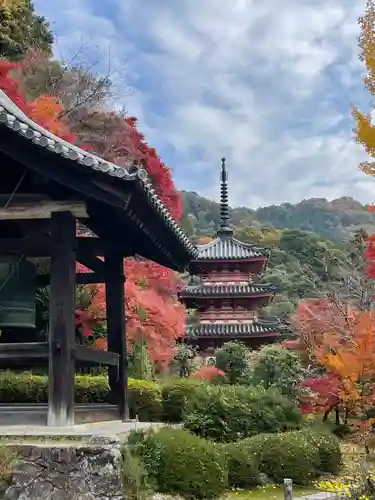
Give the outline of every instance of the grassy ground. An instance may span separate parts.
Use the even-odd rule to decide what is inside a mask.
[[[260,487],[249,491],[233,492],[229,493],[227,497],[225,497],[229,500],[283,500],[284,498],[283,488],[280,486],[270,485],[272,486]],[[293,489],[293,496],[297,499],[316,492],[318,491],[313,487],[307,487],[303,488],[295,487]]]

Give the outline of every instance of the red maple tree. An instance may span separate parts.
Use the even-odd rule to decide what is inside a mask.
[[[214,366],[205,366],[194,372],[191,376],[192,378],[198,380],[213,381],[223,379],[225,378],[225,372],[219,369]]]
[[[333,374],[328,373],[321,376],[305,380],[301,386],[304,389],[308,390],[308,393],[301,396],[300,399],[300,405],[303,413],[324,413],[324,419],[326,419],[331,411],[339,408],[340,403],[341,385],[339,378]]]
[[[142,339],[147,342],[151,357],[164,367],[172,358],[176,340],[184,335],[185,319],[185,308],[177,301],[176,293],[182,284],[176,273],[152,262],[136,259],[125,259],[125,268],[127,279],[125,287],[127,323],[127,334],[130,342]],[[177,222],[182,213],[181,198],[172,180],[171,170],[164,164],[154,148],[147,144],[144,137],[136,128],[137,122],[136,118],[123,117],[113,112],[104,114],[106,119],[114,122],[113,132],[106,137],[105,159],[121,164],[131,156],[135,159],[141,159],[158,194]],[[56,135],[69,142],[76,143],[80,141],[79,127],[76,134],[71,133],[66,121],[61,118],[63,109],[54,96],[42,95],[33,101],[26,100],[14,75],[20,66],[2,59],[0,63],[0,87],[23,112],[37,123]],[[89,285],[94,291],[90,305],[84,309],[79,308],[76,312],[76,323],[83,337],[91,337],[95,326],[105,322],[105,287],[101,285],[95,286]],[[97,152],[95,138],[85,137],[85,149]],[[101,337],[97,342],[98,347],[105,348],[105,342]],[[77,272],[89,271],[78,264]]]

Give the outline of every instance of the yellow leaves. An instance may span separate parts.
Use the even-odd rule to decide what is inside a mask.
[[[17,12],[21,12],[25,10],[26,8],[26,0],[0,0],[0,8],[1,14],[5,19],[10,20]]]
[[[375,5],[374,0],[368,0],[367,2],[364,16],[360,17],[358,21],[360,28],[360,34],[358,38],[358,42],[360,50],[359,58],[364,63],[367,70],[367,74],[364,78],[364,82],[366,87],[372,95],[375,95]]]
[[[375,0],[368,0],[366,6],[365,13],[358,21],[360,28],[360,34],[358,38],[358,43],[360,51],[359,58],[364,64],[367,72],[363,79],[364,84],[371,95],[375,96]],[[375,127],[371,122],[371,113],[362,114],[355,105],[352,108],[352,115],[355,121],[355,126],[354,131],[357,142],[362,145],[368,154],[375,159]],[[362,163],[358,166],[363,172],[369,175],[375,176],[375,161],[367,161]]]

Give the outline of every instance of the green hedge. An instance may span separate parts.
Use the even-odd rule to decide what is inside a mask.
[[[301,412],[295,404],[275,390],[267,390],[257,387],[235,386],[224,385],[220,386],[212,385],[205,388],[204,395],[199,398],[199,404],[187,409],[185,424],[186,429],[204,438],[225,442],[232,442],[261,433],[280,432],[297,428],[301,422]]]
[[[319,470],[322,472],[334,474],[338,473],[340,469],[342,461],[342,456],[339,439],[327,430],[323,432],[317,432],[312,429],[308,429],[300,432],[305,436],[309,443],[317,448],[319,457]]]
[[[204,397],[204,392],[207,387],[206,383],[200,381],[189,379],[179,379],[167,384],[162,387],[163,415],[163,420],[172,423],[179,423],[185,420],[187,412],[198,405],[200,400]]]
[[[150,481],[156,486],[157,491],[174,495],[179,495],[189,499],[212,499],[220,497],[228,486],[228,471],[226,457],[221,446],[209,441],[200,438],[184,430],[165,427],[156,432],[150,431],[144,433],[137,431],[130,434],[128,442],[131,452],[142,460]]]
[[[243,441],[239,441],[234,443],[229,443],[223,446],[224,453],[226,454],[228,466],[228,483],[232,488],[247,489],[251,488],[260,484],[260,459],[257,454],[249,453],[248,447],[243,445]]]
[[[0,372],[0,403],[46,403],[48,400],[48,376],[36,375],[30,372],[15,373],[10,371]],[[137,414],[140,421],[160,421],[162,418],[162,398],[161,389],[159,385],[155,383],[143,380],[129,379],[129,405],[130,417],[135,418]],[[75,380],[75,403],[110,403],[109,396],[108,378],[103,375],[94,376],[90,375],[76,375]]]
[[[265,473],[273,480],[278,483],[282,482],[284,478],[291,478],[295,484],[306,485],[321,473],[328,472],[338,472],[341,464],[341,452],[335,437],[326,433],[318,433],[310,431],[294,431],[276,434],[261,434],[235,443],[241,450],[241,454],[249,460],[259,464],[259,471]],[[256,477],[252,470],[251,477]],[[238,481],[244,480],[242,475]]]
[[[227,484],[230,488],[246,490],[260,484],[261,473],[266,474],[273,482],[281,484],[285,478],[291,478],[296,485],[307,485],[323,472],[337,472],[341,459],[335,438],[325,433],[293,431],[283,433],[263,434],[224,445],[200,438],[185,430],[168,428],[163,428],[159,431],[134,431],[129,435],[128,445],[131,452],[140,459],[151,482],[157,491],[174,495],[181,495],[187,498],[213,498],[221,496]]]

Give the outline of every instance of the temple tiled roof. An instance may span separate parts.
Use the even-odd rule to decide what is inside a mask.
[[[189,286],[180,292],[180,297],[198,297],[224,295],[248,295],[270,293],[275,293],[276,289],[275,285],[271,284],[260,284],[241,283],[237,284],[204,284]]]
[[[197,260],[234,259],[245,259],[261,257],[267,258],[269,254],[269,250],[255,247],[253,245],[241,242],[230,235],[225,237],[220,236],[211,242],[203,245],[198,245],[198,255]]]
[[[252,322],[254,323],[246,323],[228,322],[226,323],[201,323],[187,328],[187,335],[189,339],[197,339],[215,337],[241,338],[264,336],[270,335],[277,336],[279,332],[276,326],[268,325],[264,325],[260,323]]]
[[[176,223],[165,206],[156,193],[151,184],[147,176],[147,172],[130,161],[128,169],[118,166],[84,150],[66,141],[51,133],[28,118],[4,92],[0,89],[0,125],[4,125],[29,141],[51,152],[61,156],[73,162],[80,168],[92,169],[94,171],[98,171],[112,177],[116,178],[120,181],[134,182],[137,189],[146,195],[147,200],[152,209],[153,209],[179,242],[187,251],[191,258],[197,258],[198,253],[196,248]]]

